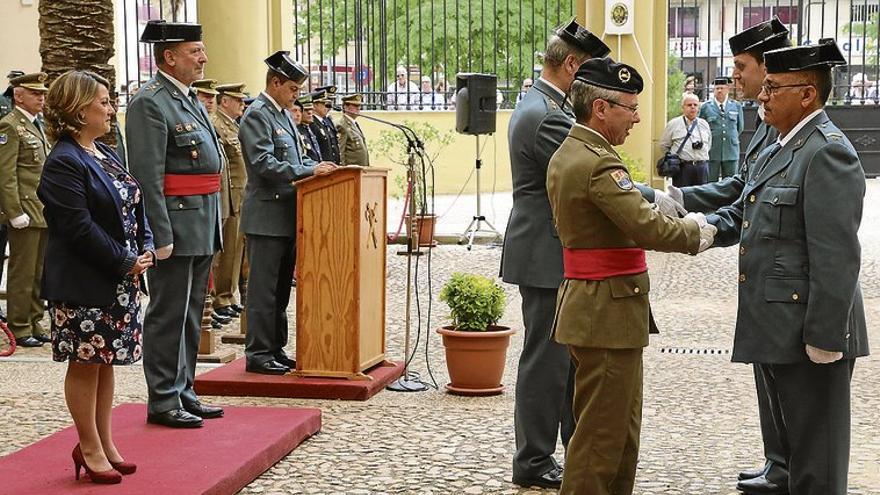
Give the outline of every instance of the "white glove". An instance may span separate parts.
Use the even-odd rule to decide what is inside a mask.
[[[170,257],[172,253],[173,249],[173,243],[166,246],[160,247],[156,249],[156,258],[159,260],[164,260]]]
[[[818,364],[829,364],[838,361],[843,357],[843,353],[838,351],[828,351],[806,344],[805,349],[806,353],[812,362]]]
[[[700,229],[700,244],[698,249],[698,253],[702,252],[706,250],[713,245],[715,236],[717,232],[717,228],[713,225],[707,224]]]
[[[690,212],[685,215],[684,219],[690,219],[697,223],[698,227],[702,230],[707,224],[707,222],[704,214],[697,212]]]
[[[17,217],[10,219],[10,225],[16,229],[20,229],[28,227],[30,223],[30,218],[25,212],[23,214]]]
[[[683,192],[678,188],[670,184],[667,188],[668,194],[671,198],[673,200],[679,204],[684,208]]]
[[[687,214],[687,210],[678,202],[672,198],[669,194],[659,190],[655,190],[655,198],[654,203],[662,213],[673,218],[677,218],[686,214]]]

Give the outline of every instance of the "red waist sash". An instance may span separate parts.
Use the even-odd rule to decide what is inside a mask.
[[[166,174],[164,178],[164,194],[167,196],[189,196],[210,194],[219,192],[221,188],[221,173],[213,174]]]
[[[575,249],[574,249],[563,248],[564,277],[568,279],[585,280],[603,280],[610,277],[635,274],[647,271],[646,257],[644,249],[638,248]]]

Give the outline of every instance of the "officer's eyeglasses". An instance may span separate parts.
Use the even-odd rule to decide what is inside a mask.
[[[607,101],[609,104],[619,106],[627,109],[630,110],[633,115],[637,113],[638,113],[638,105],[632,106],[627,105],[615,100],[608,99],[604,101]]]
[[[779,85],[764,84],[761,86],[762,92],[766,93],[769,96],[771,96],[780,89],[785,88],[816,86],[813,84],[809,84],[803,83],[801,84]]]

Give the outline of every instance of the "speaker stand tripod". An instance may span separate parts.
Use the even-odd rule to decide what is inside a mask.
[[[467,240],[467,249],[471,251],[475,237],[478,232],[484,232],[494,234],[494,241],[499,244],[503,237],[485,217],[481,212],[481,168],[482,162],[481,157],[479,135],[476,135],[476,158],[475,162],[476,176],[476,214],[472,217],[472,221],[460,237],[458,241],[459,246]],[[485,228],[480,227],[485,224]]]

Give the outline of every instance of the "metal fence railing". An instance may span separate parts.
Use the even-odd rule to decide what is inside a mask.
[[[463,72],[495,73],[498,78],[498,108],[513,108],[525,78],[534,78],[551,29],[574,16],[574,0],[292,0],[294,11],[295,56],[311,72],[310,87],[334,83],[341,93],[361,92],[369,109],[438,110],[452,109],[456,73]]]

